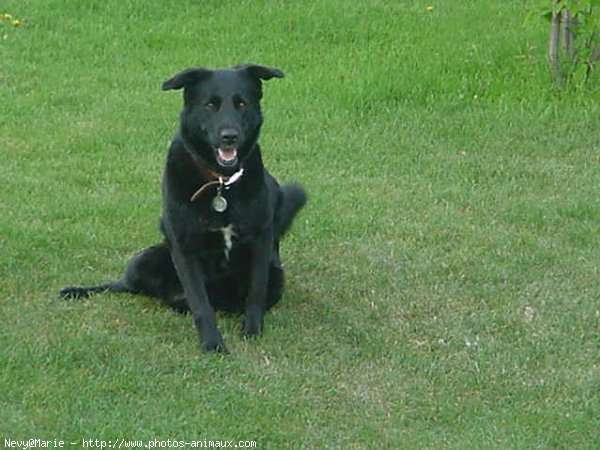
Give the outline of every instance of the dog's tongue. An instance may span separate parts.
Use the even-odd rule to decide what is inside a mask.
[[[235,161],[237,157],[237,152],[235,148],[231,147],[219,147],[218,150],[218,155],[221,160],[226,163],[230,163]]]

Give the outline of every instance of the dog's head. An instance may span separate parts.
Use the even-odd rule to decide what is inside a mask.
[[[268,80],[272,78],[283,78],[284,74],[278,69],[252,64],[247,64],[228,69],[214,70],[203,68],[192,68],[184,70],[162,84],[162,90],[184,89],[184,104],[181,116],[181,134],[189,151],[194,153],[193,156],[219,172],[231,173],[241,166],[257,141],[262,121],[260,102],[262,95],[262,80]]]

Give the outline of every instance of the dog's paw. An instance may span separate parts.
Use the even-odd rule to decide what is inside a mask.
[[[88,289],[79,287],[75,287],[71,286],[72,287],[67,287],[60,290],[59,295],[60,299],[73,299],[84,298],[89,296]]]
[[[262,322],[262,318],[250,317],[246,317],[243,324],[241,333],[244,338],[251,339],[257,338],[261,335],[263,326]]]
[[[201,342],[201,346],[202,352],[207,353],[213,353],[228,354],[230,353],[224,343],[222,339],[219,341],[205,341]]]
[[[228,354],[229,352],[225,344],[220,331],[217,329],[210,333],[203,333],[201,340],[201,347],[202,351],[206,353],[213,352],[225,354]]]

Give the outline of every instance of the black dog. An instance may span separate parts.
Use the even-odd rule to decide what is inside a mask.
[[[165,239],[163,243],[148,248],[132,257],[121,280],[100,286],[64,288],[60,293],[63,298],[86,297],[94,293],[105,291],[137,293],[158,298],[177,311],[190,311],[200,335],[202,350],[228,352],[217,327],[214,309],[236,312],[246,311],[242,332],[247,337],[257,337],[261,332],[264,313],[280,299],[283,286],[283,271],[279,256],[279,241],[299,210],[306,203],[306,194],[299,184],[279,185],[264,167],[257,141],[262,123],[261,105],[262,81],[285,76],[280,70],[257,65],[241,65],[231,69],[217,70],[194,68],[185,70],[163,84],[162,90],[183,89],[184,104],[180,118],[180,129],[170,144],[163,181],[161,229]]]

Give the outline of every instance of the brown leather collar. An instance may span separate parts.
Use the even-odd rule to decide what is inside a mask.
[[[210,169],[203,165],[198,161],[194,158],[195,161],[201,173],[210,179],[211,178],[215,180],[221,179],[220,178],[226,179],[229,177],[224,176],[224,175]]]
[[[227,190],[240,179],[244,172],[244,168],[242,167],[231,176],[225,176],[209,169],[205,166],[201,165],[195,160],[201,172],[208,177],[214,179],[203,184],[193,193],[189,202],[194,202],[199,197],[209,188],[215,186],[219,186],[218,190],[220,193],[223,189]]]

